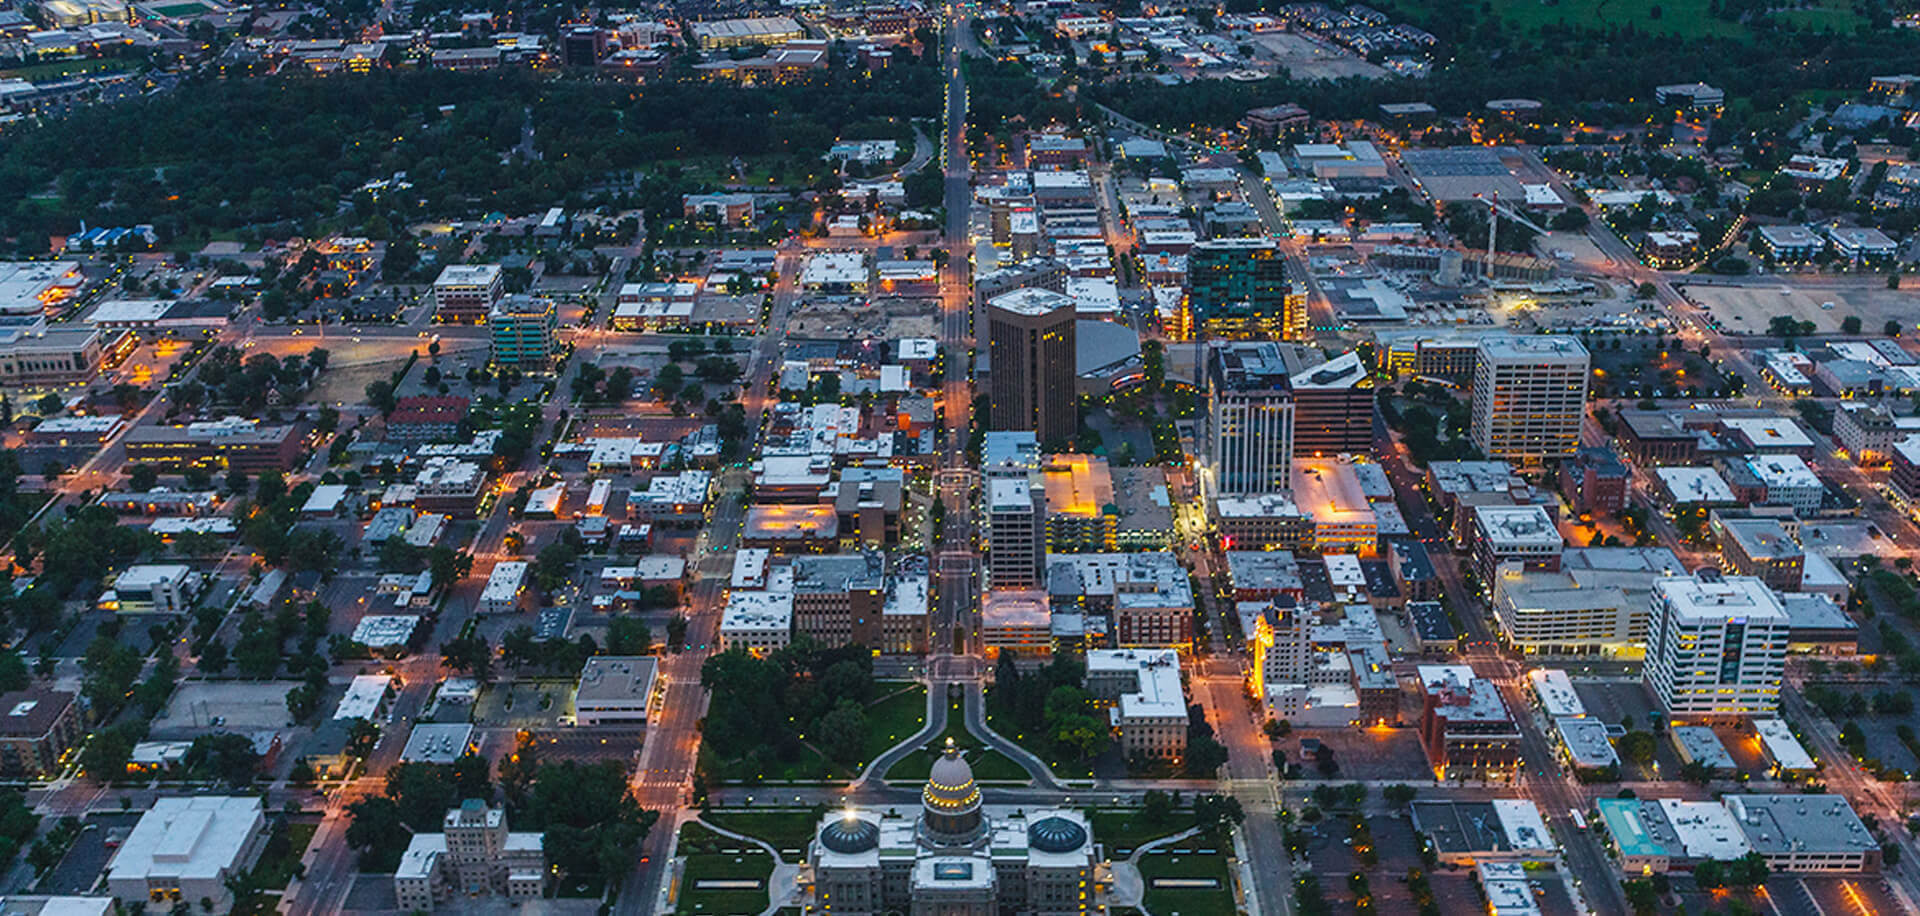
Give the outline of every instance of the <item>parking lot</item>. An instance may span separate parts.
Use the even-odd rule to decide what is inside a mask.
[[[1301,763],[1304,777],[1309,780],[1322,779],[1315,764],[1300,755],[1298,740],[1305,738],[1319,739],[1332,752],[1339,769],[1332,781],[1371,780],[1413,780],[1433,778],[1416,729],[1409,727],[1375,727],[1371,728],[1313,729],[1295,728],[1290,739],[1286,744],[1289,761]]]

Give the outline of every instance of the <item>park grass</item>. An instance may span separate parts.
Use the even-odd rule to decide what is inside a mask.
[[[1534,32],[1546,26],[1570,26],[1586,28],[1610,28],[1629,22],[1644,32],[1684,39],[1699,39],[1711,37],[1742,37],[1748,34],[1744,26],[1712,17],[1709,13],[1711,0],[1535,0],[1500,0],[1493,5],[1494,13],[1511,26]],[[1653,18],[1655,8],[1659,10],[1659,19]]]
[[[989,701],[986,705],[986,725],[996,733],[1020,746],[1048,765],[1055,776],[1074,779],[1089,779],[1093,777],[1091,762],[1053,760],[1053,750],[1039,734],[1028,735],[1016,728],[1004,727],[1007,723],[996,721],[992,705]]]
[[[1184,849],[1213,848],[1213,853],[1153,851],[1141,856],[1137,861],[1144,888],[1142,903],[1149,912],[1160,914],[1178,913],[1182,916],[1230,916],[1238,912],[1233,891],[1233,881],[1228,869],[1226,847],[1219,842],[1224,838],[1197,836],[1175,845]],[[1154,888],[1152,881],[1157,878],[1213,878],[1219,883],[1215,888]]]
[[[1179,833],[1194,826],[1195,818],[1191,809],[1176,810],[1166,819],[1157,823],[1148,823],[1139,808],[1097,809],[1090,812],[1089,820],[1093,835],[1106,847],[1110,856],[1116,858],[1130,856],[1139,846],[1157,839]]]
[[[114,58],[92,58],[88,59],[56,60],[27,64],[0,71],[0,78],[12,78],[30,81],[51,81],[78,75],[122,72],[135,69],[141,63],[137,60]]]
[[[285,826],[288,842],[285,854],[269,858],[263,855],[252,870],[258,887],[268,890],[284,889],[290,882],[295,868],[318,830],[318,823],[290,823]]]
[[[1030,782],[1029,774],[1017,762],[995,750],[986,747],[982,741],[966,730],[963,704],[955,700],[950,706],[945,730],[927,746],[905,756],[880,777],[887,780],[922,781],[928,778],[933,761],[938,758],[947,739],[951,738],[963,751],[977,782]]]
[[[782,858],[787,859],[786,850],[798,850],[800,854],[791,860],[797,863],[803,858],[819,818],[813,810],[760,811],[736,809],[718,809],[702,814],[701,819],[715,826],[762,840],[782,852]]]
[[[790,184],[808,184],[825,170],[825,163],[806,163],[815,173],[810,176],[789,173],[786,168],[792,159],[780,156],[743,156],[739,158],[746,169],[736,177],[732,170],[732,156],[689,156],[675,159],[656,161],[647,165],[644,170],[653,174],[666,175],[677,170],[680,176],[691,183],[720,185],[741,184],[753,187],[778,188]],[[774,181],[777,171],[781,181]]]
[[[681,850],[695,850],[684,853],[685,865],[679,880],[679,888],[675,898],[675,913],[708,916],[733,916],[737,914],[759,914],[766,910],[770,900],[767,887],[774,865],[773,859],[760,849],[717,834],[699,823],[688,823],[680,829]],[[758,890],[695,890],[697,881],[710,879],[757,879],[763,883]],[[737,854],[723,851],[737,848]]]
[[[883,697],[867,706],[868,733],[865,759],[869,762],[895,745],[919,732],[926,722],[926,686],[916,683],[882,682],[878,685]]]

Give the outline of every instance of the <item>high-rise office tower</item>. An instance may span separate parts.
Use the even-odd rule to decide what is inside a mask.
[[[1033,589],[1041,586],[1046,549],[1046,515],[1044,490],[1023,477],[987,479],[988,562],[989,584],[992,589]]]
[[[1284,255],[1276,244],[1266,239],[1220,239],[1193,245],[1188,257],[1188,327],[1206,336],[1230,338],[1274,338],[1298,341],[1306,337],[1306,298],[1288,278]]]
[[[1284,491],[1291,488],[1295,409],[1288,368],[1276,343],[1217,343],[1209,350],[1206,377],[1208,404],[1206,449],[1216,494],[1239,495]]]
[[[1790,621],[1778,596],[1757,577],[1726,576],[1711,568],[1702,568],[1692,577],[1655,578],[1650,601],[1650,625],[1644,677],[1657,700],[1669,715],[1678,718],[1725,720],[1772,716],[1778,710]]]
[[[1070,441],[1077,433],[1075,378],[1075,302],[1071,297],[1044,289],[1028,288],[997,297],[987,304],[990,403],[989,428],[999,430],[1034,430],[1043,447]]]
[[[1293,374],[1290,382],[1294,403],[1293,454],[1302,457],[1330,457],[1341,454],[1365,455],[1372,452],[1375,393],[1372,374],[1356,352],[1350,352],[1324,363]]]
[[[1486,457],[1531,464],[1572,454],[1579,444],[1587,393],[1590,354],[1578,340],[1567,336],[1503,336],[1486,338],[1479,343],[1473,383],[1470,434],[1472,442]]]

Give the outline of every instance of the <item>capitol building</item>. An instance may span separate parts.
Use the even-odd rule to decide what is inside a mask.
[[[803,876],[805,912],[818,914],[932,916],[1074,916],[1105,911],[1095,899],[1095,869],[1102,856],[1083,813],[1067,809],[1048,809],[996,818],[986,814],[970,767],[950,740],[942,756],[933,763],[917,818],[864,809],[850,809],[825,816],[808,852],[809,876]]]

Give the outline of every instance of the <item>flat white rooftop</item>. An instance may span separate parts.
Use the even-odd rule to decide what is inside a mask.
[[[1723,576],[1712,582],[1698,577],[1674,577],[1657,578],[1652,585],[1657,598],[1663,598],[1681,623],[1697,624],[1743,618],[1750,622],[1775,623],[1784,627],[1789,620],[1777,596],[1759,578],[1744,576]]]

